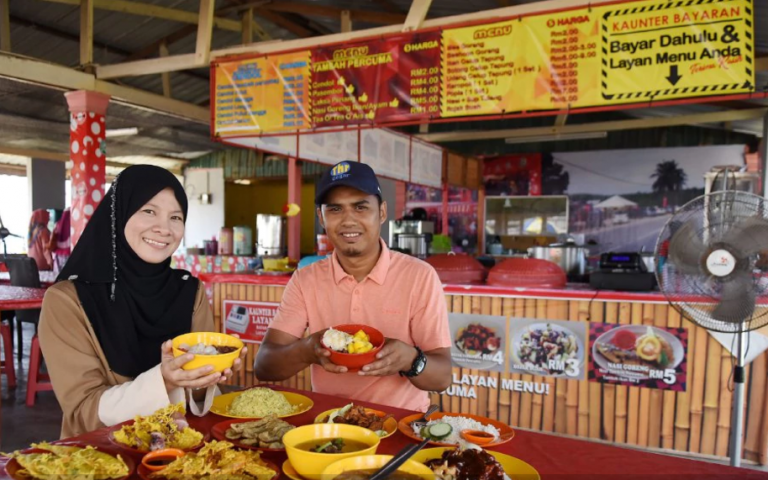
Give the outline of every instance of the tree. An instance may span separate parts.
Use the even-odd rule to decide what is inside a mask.
[[[682,168],[680,168],[675,160],[665,160],[658,163],[654,172],[650,177],[655,179],[652,188],[654,192],[663,194],[668,193],[675,199],[675,203],[678,204],[677,200],[687,180],[687,175]]]

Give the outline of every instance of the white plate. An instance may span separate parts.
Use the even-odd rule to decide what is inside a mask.
[[[580,375],[574,377],[570,377],[564,373],[549,373],[548,369],[540,371],[534,370],[529,370],[527,374],[536,375],[542,375],[577,379],[583,377],[585,352],[585,348],[582,338],[572,330],[557,323],[540,322],[542,323],[532,323],[517,331],[511,343],[512,347],[511,352],[513,364],[525,364],[521,360],[518,353],[523,334],[531,330],[545,330],[549,324],[553,331],[562,332],[574,336],[577,342],[576,360],[578,364]],[[519,373],[522,369],[515,369]]]
[[[648,325],[625,325],[610,330],[604,333],[594,341],[592,350],[592,354],[598,366],[616,375],[632,378],[641,379],[649,379],[650,375],[640,372],[633,372],[611,368],[608,361],[596,348],[598,343],[608,343],[617,332],[624,330],[630,331],[638,337],[644,335],[647,331]],[[684,357],[684,350],[682,344],[679,339],[664,329],[652,327],[655,334],[667,341],[672,348],[674,358],[674,362],[666,367],[668,369],[674,369],[681,363]]]

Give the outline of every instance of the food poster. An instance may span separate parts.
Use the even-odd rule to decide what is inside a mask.
[[[261,302],[238,300],[223,300],[223,317],[224,333],[229,334],[237,334],[243,342],[260,344],[263,340],[270,323],[276,315],[280,303]]]
[[[439,115],[439,81],[441,37],[439,32],[403,34],[371,41],[347,44],[342,47],[320,47],[312,51],[312,119],[315,127],[351,124],[362,124],[375,122],[411,120]]]
[[[310,92],[310,51],[289,53],[266,57],[214,64],[215,75],[215,91],[213,96],[214,136],[238,136],[268,132],[297,130],[310,128],[309,96]]]
[[[510,324],[510,372],[515,373],[582,380],[585,376],[586,361],[588,356],[586,338],[587,324],[583,322],[533,319],[511,319]]]
[[[507,322],[506,317],[449,313],[449,319],[452,342],[451,355],[454,365],[466,368],[481,370],[504,372],[506,362],[505,358],[507,330]]]
[[[686,356],[688,331],[683,328],[665,328],[647,325],[622,325],[598,323],[590,323],[590,350],[591,354],[588,377],[590,381],[627,386],[635,386],[669,390],[682,392],[686,390],[687,372],[687,360]]]

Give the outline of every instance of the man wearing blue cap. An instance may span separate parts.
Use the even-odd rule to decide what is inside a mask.
[[[424,411],[429,404],[428,391],[444,391],[451,383],[450,337],[446,304],[441,284],[433,267],[415,258],[389,250],[380,237],[381,225],[387,220],[387,210],[376,175],[369,165],[352,161],[345,161],[337,164],[323,175],[316,189],[317,215],[335,249],[331,256],[295,272],[284,293],[278,313],[269,328],[256,357],[255,374],[262,381],[282,381],[311,365],[313,391],[409,409]],[[374,360],[357,372],[348,372],[346,367],[333,364],[329,359],[330,353],[320,345],[322,337],[327,329],[341,324],[365,324],[382,331],[387,341]]]

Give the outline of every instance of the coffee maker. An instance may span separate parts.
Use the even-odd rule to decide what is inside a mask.
[[[400,250],[422,259],[427,258],[429,251],[429,247],[432,242],[432,237],[434,233],[434,222],[423,220],[417,220],[401,219],[390,221],[389,228],[389,244],[390,248]]]

